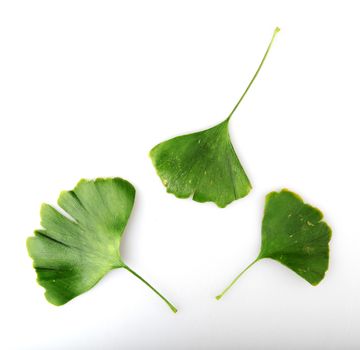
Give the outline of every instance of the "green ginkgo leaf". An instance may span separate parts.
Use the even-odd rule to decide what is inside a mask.
[[[322,220],[323,214],[316,208],[304,203],[301,197],[287,190],[283,190],[280,192],[272,192],[267,195],[265,204],[264,215],[262,223],[262,241],[260,253],[256,259],[234,279],[230,285],[219,295],[215,298],[219,299],[233,286],[243,273],[260,260],[266,258],[274,259],[292,270],[311,284],[315,286],[323,279],[329,263],[329,242],[331,238],[331,228]]]
[[[235,200],[245,196],[251,191],[251,184],[236,154],[230,139],[228,125],[233,114],[243,99],[259,72],[267,56],[276,35],[280,29],[276,28],[263,58],[255,74],[241,97],[225,121],[207,130],[177,137],[161,143],[154,147],[150,152],[150,156],[158,174],[169,193],[173,194],[179,198],[186,198],[190,197],[197,202],[205,202],[210,201],[215,203],[220,207],[224,207]]]
[[[147,285],[164,300],[173,311],[177,311],[175,307],[147,282],[123,262],[119,249],[122,236],[133,207],[135,196],[135,188],[128,182],[119,178],[99,179],[93,180],[81,180],[72,191],[63,191],[58,198],[58,204],[68,215],[64,215],[48,204],[43,204],[41,208],[41,223],[42,229],[35,231],[35,237],[28,237],[27,244],[28,251],[33,261],[33,265],[36,271],[38,283],[46,289],[45,295],[48,301],[55,305],[62,305],[79,295],[89,290],[107,273],[113,269],[120,268],[126,269]]]

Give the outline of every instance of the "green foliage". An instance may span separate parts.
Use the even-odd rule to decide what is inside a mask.
[[[329,242],[331,238],[331,228],[322,220],[323,216],[318,209],[304,203],[302,199],[297,195],[287,190],[283,190],[280,192],[272,192],[267,195],[266,200],[262,225],[262,241],[260,253],[256,259],[234,279],[232,283],[216,298],[219,299],[230,289],[245,271],[258,261],[265,258],[270,258],[279,262],[292,270],[311,284],[316,285],[323,279],[329,263]]]
[[[228,119],[226,121],[214,127],[204,131],[178,137],[160,144],[153,149],[150,154],[158,173],[169,193],[173,193],[180,198],[187,198],[193,195],[193,200],[200,202],[213,201],[220,207],[224,207],[231,202],[236,199],[246,196],[251,189],[251,185],[242,167],[231,143],[228,131]]]
[[[198,202],[204,202],[211,201],[223,208],[233,201],[247,195],[251,189],[251,184],[236,154],[230,139],[228,127],[231,117],[243,99],[259,72],[268,54],[276,34],[280,31],[276,28],[270,43],[256,72],[245,91],[231,112],[227,119],[214,127],[203,131],[177,137],[161,143],[154,147],[149,153],[157,172],[168,192],[179,198],[191,198]]]
[[[118,268],[124,268],[140,279],[158,294],[170,307],[176,313],[176,308],[150,285],[126,265],[121,258],[119,248],[122,236],[133,207],[135,196],[135,189],[130,183],[120,178],[99,179],[92,181],[82,179],[72,191],[63,191],[58,198],[58,204],[69,216],[65,216],[48,204],[43,204],[41,208],[41,225],[44,229],[36,230],[34,237],[29,237],[27,241],[28,251],[34,262],[38,283],[46,289],[45,295],[48,301],[55,305],[62,305],[79,295],[89,290],[110,270]]]

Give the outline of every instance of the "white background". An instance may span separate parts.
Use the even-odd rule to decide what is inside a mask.
[[[357,1],[64,1],[9,1],[0,2],[0,71],[1,229],[0,348],[10,349],[360,349],[360,229],[358,224],[360,187],[359,138],[360,25]],[[132,182],[137,189],[136,203],[123,241],[122,256],[130,266],[151,282],[180,308],[176,315],[150,290],[125,270],[112,271],[92,290],[59,308],[46,303],[26,251],[25,240],[39,225],[39,207],[42,202],[55,204],[60,190],[73,188],[80,178],[120,176]],[[204,204],[178,199],[166,192],[152,166],[148,153],[155,144],[174,136],[211,127],[227,116],[255,71],[276,26],[282,27],[262,71],[231,121],[230,130],[234,146],[253,184],[253,189],[249,196],[221,209],[210,203]],[[264,197],[269,191],[290,188],[322,210],[333,231],[330,268],[322,283],[315,288],[275,261],[263,260],[248,271],[220,302],[213,298],[258,254]]]

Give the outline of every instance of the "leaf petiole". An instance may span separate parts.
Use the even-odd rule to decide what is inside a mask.
[[[271,40],[269,44],[261,62],[253,77],[242,95],[231,112],[226,120],[230,120],[231,117],[243,99],[250,88],[252,84],[256,78],[262,66],[265,61],[268,54],[272,45],[276,35],[280,30],[280,28],[278,27],[276,27],[273,33],[272,39]]]
[[[149,283],[144,279],[128,266],[124,264],[123,267],[135,276],[145,284],[151,289],[169,306],[171,310],[175,313],[178,311],[174,305],[172,304],[159,292]]]
[[[224,289],[222,293],[216,296],[216,299],[219,300],[224,296],[224,295],[237,281],[245,272],[257,262],[262,258],[260,258],[258,257],[235,277],[235,279]]]

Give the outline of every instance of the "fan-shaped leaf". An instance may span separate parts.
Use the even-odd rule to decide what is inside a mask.
[[[154,147],[150,152],[150,156],[159,176],[169,192],[180,198],[187,198],[192,196],[193,200],[200,202],[212,201],[220,207],[224,207],[233,201],[247,195],[251,189],[251,184],[235,152],[229,136],[228,125],[231,117],[246,94],[260,70],[266,58],[276,34],[280,28],[276,28],[270,43],[262,60],[254,76],[243,94],[225,121],[207,130],[177,137],[161,143]]]
[[[302,199],[297,195],[287,190],[283,190],[280,192],[272,192],[267,195],[262,226],[262,241],[260,253],[256,259],[246,269],[242,271],[226,289],[216,299],[220,299],[240,277],[245,271],[258,261],[264,258],[271,258],[281,263],[289,268],[313,285],[317,285],[323,278],[328,268],[329,258],[329,242],[331,238],[331,228],[322,220],[323,216],[318,209],[304,203]]]
[[[201,132],[180,136],[160,144],[153,149],[150,154],[158,173],[169,193],[173,193],[180,198],[187,198],[192,195],[194,200],[200,202],[213,201],[220,207],[224,207],[236,199],[246,196],[251,189],[251,185],[238,159],[230,140],[228,129],[228,119],[226,121],[210,129]]]
[[[89,290],[109,271],[116,268],[125,268],[139,278],[152,289],[175,311],[177,310],[158,292],[124,263],[120,255],[119,247],[122,235],[132,210],[135,197],[135,189],[130,183],[120,178],[99,179],[92,181],[82,179],[72,191],[64,191],[59,195],[58,204],[69,216],[65,216],[48,204],[43,204],[41,208],[41,225],[43,229],[35,231],[35,237],[29,237],[27,241],[28,251],[34,262],[33,266],[36,270],[39,284],[45,288],[47,301],[55,305],[62,305],[77,296]]]

